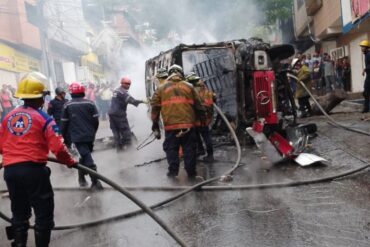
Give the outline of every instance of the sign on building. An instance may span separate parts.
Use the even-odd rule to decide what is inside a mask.
[[[16,50],[6,45],[0,43],[0,69],[6,70],[14,72],[21,72],[40,71],[40,61],[23,53]]]

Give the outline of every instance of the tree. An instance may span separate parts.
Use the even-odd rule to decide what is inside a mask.
[[[277,20],[284,20],[289,18],[292,16],[292,12],[293,0],[259,0],[260,4],[260,8],[265,14],[265,19],[263,24],[266,25],[273,25],[275,24]]]

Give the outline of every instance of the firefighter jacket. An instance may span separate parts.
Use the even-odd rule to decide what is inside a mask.
[[[198,119],[197,118],[196,125],[197,126],[202,126],[200,127],[208,126],[212,121],[214,112],[213,105],[216,100],[216,96],[213,92],[209,90],[204,86],[200,87],[196,87],[196,91],[197,91],[200,98],[201,102],[205,109],[205,122],[201,123],[202,122]]]
[[[298,70],[297,75],[298,79],[303,82],[306,86],[308,89],[311,79],[309,68],[305,65],[303,64],[301,68]],[[307,92],[299,82],[297,82],[297,86],[296,90],[295,95],[296,98],[300,98],[309,96],[308,92]]]
[[[68,102],[69,101],[65,99],[61,100],[56,97],[54,99],[50,101],[48,106],[47,113],[54,118],[58,125],[59,125],[61,120],[63,107],[66,102]]]
[[[192,85],[184,81],[179,76],[175,75],[168,79],[166,83],[161,85],[155,92],[152,98],[151,103],[152,108],[151,113],[152,122],[158,122],[160,114],[161,114],[163,121],[165,131],[171,130],[191,128],[194,127],[197,116],[203,117],[204,113],[204,108],[201,104],[200,98]]]
[[[119,116],[124,117],[126,117],[127,105],[130,104],[137,106],[144,101],[134,99],[123,87],[119,87],[113,92],[113,96],[111,102],[110,108],[108,112],[109,115]]]
[[[93,142],[99,125],[99,115],[96,106],[93,102],[82,97],[73,97],[72,100],[66,103],[63,108],[62,117],[61,121],[62,121],[61,127],[63,136],[70,135],[72,143],[83,142]]]
[[[365,68],[366,76],[366,80],[370,80],[370,52],[368,49],[367,52],[365,54]]]
[[[3,120],[0,127],[0,152],[3,156],[3,166],[9,166],[24,162],[46,163],[48,158],[49,150],[53,153],[60,162],[67,165],[73,165],[75,162],[67,151],[57,125],[53,119],[41,110],[37,110],[31,107],[24,106],[20,106],[9,113]]]

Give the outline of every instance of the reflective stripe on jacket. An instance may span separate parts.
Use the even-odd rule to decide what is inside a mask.
[[[63,108],[61,123],[61,128],[63,136],[70,135],[72,143],[83,142],[92,142],[95,140],[95,136],[98,129],[99,123],[99,115],[95,103],[89,100],[85,99],[81,97],[74,97],[73,99],[65,104]]]
[[[182,80],[182,78],[178,76],[172,76],[166,83],[161,85],[155,92],[152,98],[151,103],[152,108],[151,115],[153,122],[159,121],[159,115],[161,114],[165,130],[170,130],[190,128],[194,127],[197,113],[203,111],[200,99],[192,85]]]
[[[57,125],[53,119],[45,113],[40,110],[37,110],[31,107],[22,106],[13,110],[6,116],[2,122],[0,130],[0,151],[3,155],[3,165],[7,166],[23,162],[27,162],[46,163],[49,152],[50,149],[60,161],[65,164],[72,164],[75,162],[68,153],[64,144]]]

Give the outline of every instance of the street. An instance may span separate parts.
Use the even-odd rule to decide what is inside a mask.
[[[195,191],[154,211],[191,246],[359,246],[369,246],[370,228],[369,211],[370,177],[367,170],[357,174],[330,182],[294,187],[254,190]],[[313,179],[337,174],[366,165],[370,157],[368,150],[369,141],[368,137],[327,125],[325,117],[312,117],[304,120],[318,124],[318,137],[312,140],[311,152],[321,155],[330,162],[326,165],[319,165],[303,168],[293,163],[285,163],[274,166],[269,172],[257,168],[262,160],[256,147],[243,147],[242,166],[237,169],[231,182],[218,182],[217,185],[232,185],[286,182]],[[77,186],[77,172],[60,165],[48,164],[52,169],[52,183],[55,189],[55,221],[57,226],[76,224],[123,214],[138,209],[135,205],[119,193],[109,189],[99,192],[91,192],[87,190],[58,190],[58,188],[71,188]],[[51,246],[55,247],[70,246],[128,246],[132,247],[159,246],[178,246],[170,236],[165,232],[147,215],[143,214],[129,219],[119,220],[89,228],[52,232]],[[139,166],[135,166],[144,162],[164,157],[160,142],[157,141],[139,151],[134,148],[118,154],[113,150],[98,151],[94,153],[99,172],[123,186],[167,186],[188,185],[195,183],[188,181],[183,169],[177,179],[166,178],[167,163],[163,161]],[[215,156],[217,162],[212,164],[198,163],[198,173],[207,179],[222,174],[232,166],[235,158],[235,146],[223,146],[216,149]],[[355,110],[350,107],[339,106],[332,116],[340,123],[368,131],[370,126],[368,122],[360,120],[362,114],[345,112]],[[145,191],[135,190],[131,192],[149,206],[177,193],[176,191]],[[6,239],[4,226],[9,225],[1,219],[0,246],[10,246]],[[110,135],[108,122],[101,122],[98,139]],[[1,198],[0,210],[10,216],[9,199]],[[133,131],[141,142],[150,132],[140,130],[134,126]],[[30,230],[29,246],[33,246],[33,234]],[[5,189],[5,183],[1,180],[0,189]]]

